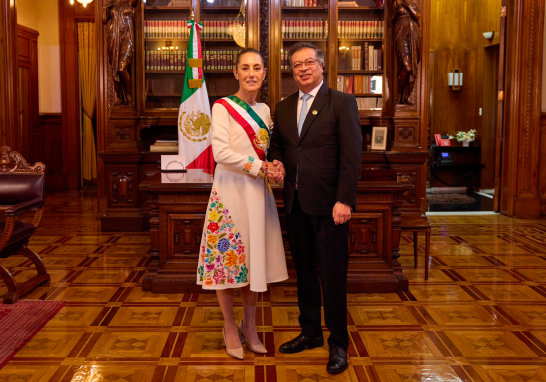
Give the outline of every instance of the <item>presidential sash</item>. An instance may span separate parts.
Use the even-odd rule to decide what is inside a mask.
[[[268,128],[259,115],[243,100],[233,95],[215,101],[215,103],[223,105],[229,113],[241,126],[247,134],[256,153],[262,161],[266,159],[265,151],[269,148],[270,133]]]

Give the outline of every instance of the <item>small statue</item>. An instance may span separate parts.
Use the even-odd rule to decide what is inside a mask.
[[[393,9],[395,47],[397,52],[398,64],[398,96],[397,103],[404,104],[413,105],[416,97],[416,90],[415,85],[418,74],[418,65],[421,60],[421,41],[419,20],[420,18],[420,10],[415,0],[393,0],[394,5]]]
[[[132,82],[129,70],[134,54],[134,14],[136,5],[138,0],[107,0],[102,11],[102,23],[107,25],[107,52],[109,62],[112,66],[114,85],[117,97],[116,105],[124,104],[133,105],[132,88]]]

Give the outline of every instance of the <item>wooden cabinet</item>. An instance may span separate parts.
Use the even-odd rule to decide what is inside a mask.
[[[201,287],[196,284],[196,274],[201,236],[212,184],[212,177],[197,170],[188,170],[188,172],[175,181],[169,180],[165,174],[155,174],[139,184],[139,190],[145,194],[151,209],[149,214],[152,249],[152,261],[148,273],[143,280],[143,289],[157,293],[181,293],[201,291]],[[358,204],[350,222],[348,288],[349,292],[396,292],[408,290],[408,281],[399,262],[400,222],[399,208],[403,203],[402,195],[412,187],[393,180],[383,181],[363,181],[358,184]],[[285,230],[285,220],[282,185],[272,185],[278,209],[282,229]],[[285,245],[290,278],[285,283],[294,284],[295,272],[285,237]]]
[[[204,214],[197,215],[177,214],[168,214],[167,229],[169,233],[168,236],[172,241],[170,246],[168,246],[168,257],[179,257],[190,256],[195,257],[199,253],[202,231],[204,224]]]

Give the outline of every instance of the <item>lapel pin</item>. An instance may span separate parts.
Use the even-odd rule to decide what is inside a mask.
[[[317,110],[313,110],[312,113],[313,115],[317,115],[318,111],[317,113]]]

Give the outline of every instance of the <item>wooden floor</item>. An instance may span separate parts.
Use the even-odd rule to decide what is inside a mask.
[[[258,311],[259,330],[269,351],[268,356],[259,356],[245,350],[245,361],[228,358],[221,346],[222,315],[213,294],[186,294],[154,295],[142,292],[140,284],[150,257],[150,245],[147,233],[101,233],[97,212],[97,200],[92,192],[50,194],[41,227],[32,240],[32,248],[43,257],[52,277],[52,283],[38,288],[25,299],[68,300],[66,307],[0,371],[0,382],[37,381],[198,381],[203,382],[276,381],[460,381],[546,381],[546,221],[516,220],[498,216],[452,217],[432,217],[433,228],[430,281],[424,282],[423,247],[418,268],[413,268],[412,237],[402,237],[402,262],[410,281],[410,292],[397,294],[353,294],[349,295],[350,370],[342,375],[331,376],[326,373],[327,347],[293,355],[279,354],[279,344],[299,334],[295,287],[273,286],[261,296]],[[19,281],[32,276],[25,258],[8,258],[0,262],[16,271]],[[7,290],[0,284],[0,296]],[[242,310],[239,298],[237,316]]]

